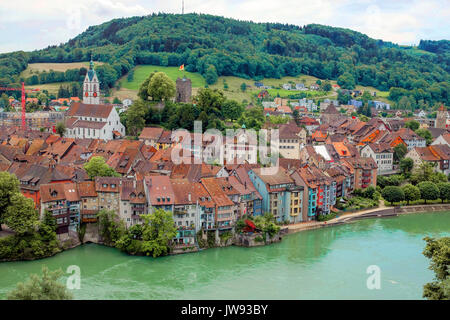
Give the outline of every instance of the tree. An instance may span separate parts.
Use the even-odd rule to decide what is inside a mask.
[[[424,284],[423,297],[432,300],[450,300],[450,277],[449,275],[450,271],[449,267],[450,263],[450,237],[445,237],[437,239],[427,237],[423,239],[427,242],[423,255],[431,260],[429,269],[435,272],[435,279],[433,282]]]
[[[69,300],[73,299],[72,293],[68,292],[66,286],[58,281],[63,274],[61,269],[54,271],[49,271],[48,267],[44,265],[42,268],[42,275],[40,278],[37,274],[32,274],[29,279],[29,280],[24,283],[20,282],[15,289],[9,292],[7,296],[9,300]]]
[[[399,202],[404,200],[405,199],[405,195],[401,187],[395,186],[386,186],[382,191],[382,197],[386,200],[390,202],[392,206],[394,202]]]
[[[448,182],[440,182],[436,184],[439,190],[439,196],[442,202],[442,203],[446,200],[450,200],[450,183]]]
[[[429,145],[433,142],[433,137],[430,131],[426,129],[423,128],[421,129],[416,130],[416,134],[425,139],[426,140],[426,144]]]
[[[0,174],[0,231],[2,230],[1,226],[6,216],[7,209],[12,203],[11,199],[13,195],[20,193],[19,182],[16,176],[5,171],[1,171]]]
[[[414,163],[413,159],[409,158],[404,158],[400,160],[400,164],[399,164],[401,171],[401,173],[407,177],[410,175],[414,165]]]
[[[414,131],[418,130],[420,126],[420,123],[418,121],[414,120],[410,120],[405,123],[405,127],[408,128],[409,128]]]
[[[96,177],[120,177],[120,174],[119,174],[112,168],[107,165],[105,160],[103,157],[99,156],[93,156],[89,161],[89,162],[84,165],[84,169],[85,169],[90,179],[94,179]]]
[[[245,92],[247,88],[247,87],[246,83],[242,83],[240,87],[242,92]]]
[[[419,167],[414,170],[412,175],[410,179],[413,184],[416,184],[420,182],[426,181],[430,181],[432,176],[434,172],[433,167],[434,169],[434,164],[430,162],[422,162]]]
[[[237,120],[242,114],[244,110],[244,107],[236,101],[232,100],[226,100],[226,101],[223,105],[222,109],[223,117],[226,119]]]
[[[405,196],[405,201],[406,199],[408,206],[410,201],[415,201],[420,199],[421,195],[420,190],[418,187],[414,186],[411,184],[407,184],[401,187],[403,191]]]
[[[23,234],[34,230],[34,228],[37,224],[38,220],[38,214],[34,204],[33,200],[27,198],[20,193],[14,193],[11,198],[11,203],[6,210],[6,214],[4,220],[5,224],[18,234]]]
[[[140,217],[144,220],[142,230],[142,250],[147,256],[150,255],[157,257],[168,253],[170,249],[170,243],[177,234],[177,230],[175,226],[172,213],[161,209],[156,209],[152,214],[142,215]]]
[[[148,108],[143,101],[138,100],[133,103],[125,113],[126,118],[125,122],[128,134],[132,136],[137,136],[140,131],[144,128],[146,122],[145,119],[148,112]]]
[[[337,78],[337,84],[341,86],[344,89],[354,89],[355,85],[355,80],[352,74],[348,72],[346,72]]]
[[[138,97],[145,101],[147,101],[149,97],[148,90],[149,85],[150,81],[154,75],[155,73],[156,72],[152,72],[147,78],[140,86],[138,92]]]
[[[440,192],[438,188],[434,183],[428,181],[424,181],[418,184],[418,188],[420,189],[421,197],[421,198],[425,200],[425,203],[427,203],[427,200],[435,200],[439,198],[440,194]]]
[[[175,96],[176,88],[175,82],[168,77],[165,73],[161,72],[156,72],[151,78],[150,83],[149,81],[147,92],[149,97],[150,97],[155,101],[165,101]]]
[[[125,233],[125,226],[123,221],[117,214],[114,210],[108,210],[102,209],[97,213],[97,217],[99,226],[99,233],[105,243],[114,245]]]
[[[394,148],[394,158],[397,162],[401,160],[406,154],[407,152],[407,148],[405,144],[401,143],[398,143]]]
[[[63,137],[64,136],[66,131],[66,127],[64,123],[63,122],[59,122],[58,124],[57,122],[56,129],[56,133],[61,137]]]

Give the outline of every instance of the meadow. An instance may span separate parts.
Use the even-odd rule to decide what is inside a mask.
[[[88,68],[90,63],[87,61],[85,62],[63,63],[30,63],[27,68],[21,73],[21,77],[25,78],[29,77],[33,74],[39,73],[45,71],[51,71],[49,70],[64,72],[70,69],[75,69],[83,67]],[[93,65],[101,65],[104,63],[95,61]]]
[[[128,81],[127,76],[123,77],[119,80],[122,88],[133,90],[138,90],[140,85],[142,84],[149,75],[151,73],[155,71],[162,72],[166,73],[173,81],[184,76],[191,79],[193,88],[197,88],[204,87],[206,83],[205,79],[198,73],[193,73],[185,71],[180,71],[178,67],[167,67],[152,65],[139,65],[134,68],[134,73],[133,80],[130,82]]]

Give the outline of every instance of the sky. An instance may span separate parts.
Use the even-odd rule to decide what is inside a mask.
[[[281,0],[185,0],[185,13],[205,13],[258,22],[275,22],[288,23],[302,26],[306,24],[314,23],[347,28],[364,33],[373,38],[408,45],[418,44],[421,39],[437,40],[450,38],[450,0]],[[182,0],[32,0],[0,0],[0,53],[21,50],[29,51],[66,42],[93,25],[97,25],[115,18],[146,15],[156,12],[181,13]]]

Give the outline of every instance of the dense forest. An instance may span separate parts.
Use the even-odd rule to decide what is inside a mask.
[[[95,68],[104,89],[113,87],[117,79],[126,74],[137,64],[150,64],[168,66],[186,65],[186,70],[201,73],[209,84],[215,83],[218,77],[231,75],[258,80],[265,77],[278,78],[285,76],[296,76],[301,73],[324,79],[335,79],[342,87],[350,89],[356,85],[371,86],[384,91],[391,90],[391,99],[398,103],[401,99],[409,105],[425,105],[434,106],[439,103],[449,104],[450,88],[450,54],[449,41],[421,41],[419,48],[427,52],[405,50],[396,44],[372,39],[365,35],[351,30],[314,24],[302,26],[272,23],[255,23],[208,15],[190,14],[181,15],[167,14],[154,14],[150,16],[115,19],[97,26],[91,26],[84,32],[64,44],[30,52],[18,52],[0,55],[0,85],[17,84],[21,79],[33,84],[49,82],[47,78],[20,79],[20,73],[27,67],[27,63],[46,62],[76,62],[89,60],[91,53],[94,60],[106,63]],[[79,70],[67,75],[57,75],[62,79],[67,80],[66,76],[71,79],[83,74],[86,70]]]

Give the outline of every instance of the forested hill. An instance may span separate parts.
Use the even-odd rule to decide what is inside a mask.
[[[183,15],[165,14],[156,14],[148,16],[116,19],[97,26],[89,27],[86,31],[62,45],[27,53],[20,52],[0,55],[0,85],[19,81],[19,75],[29,62],[72,62],[89,60],[91,52],[94,60],[107,63],[97,68],[102,85],[112,87],[116,80],[138,64],[150,64],[168,66],[178,66],[185,63],[187,71],[200,72],[210,84],[217,81],[218,76],[229,75],[255,79],[270,77],[294,76],[301,73],[325,79],[336,79],[344,88],[352,88],[356,84],[375,87],[381,90],[388,90],[395,86],[394,100],[406,95],[417,102],[422,101],[431,104],[441,102],[449,104],[450,88],[450,50],[446,41],[439,43],[425,41],[421,43],[423,50],[408,50],[395,44],[372,39],[365,35],[351,30],[314,24],[301,27],[293,25],[270,23],[255,23],[208,15],[188,14]]]

